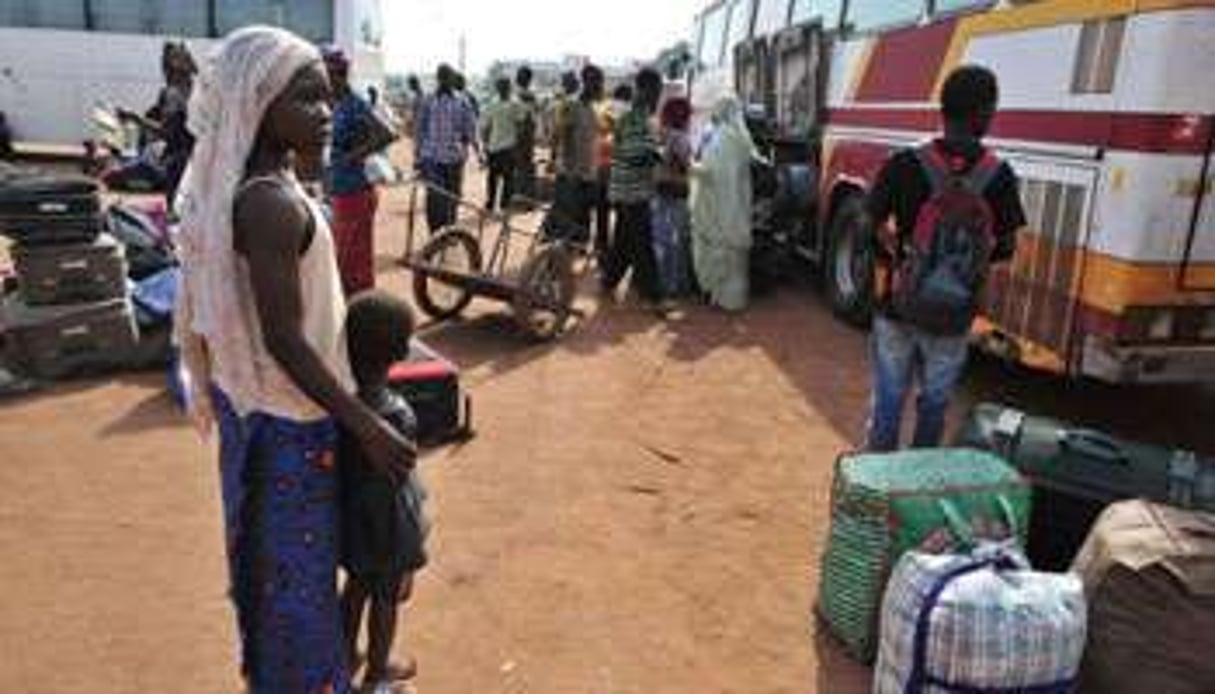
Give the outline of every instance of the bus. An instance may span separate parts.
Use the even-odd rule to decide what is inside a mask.
[[[128,0],[0,0],[0,111],[5,112],[16,141],[51,146],[78,145],[94,135],[90,117],[97,105],[118,105],[140,112],[153,103],[161,85],[160,52],[165,40],[185,40],[199,63],[228,32],[247,24],[269,24],[284,27],[312,41],[337,44],[352,57],[352,75],[359,86],[382,85],[384,78],[382,0],[175,0],[160,2],[132,2]]]
[[[696,16],[690,95],[699,112],[729,90],[774,109],[812,115],[812,121],[778,117],[780,128],[812,143],[809,158],[817,178],[812,209],[796,237],[798,252],[813,262],[837,314],[862,324],[871,312],[873,276],[863,202],[868,187],[892,150],[922,142],[938,129],[937,97],[944,78],[957,64],[976,63],[990,67],[1000,79],[1001,101],[989,142],[1017,171],[1029,225],[1020,235],[1014,260],[994,273],[974,332],[978,345],[1035,368],[1112,382],[1215,382],[1215,213],[1212,154],[1215,137],[1215,0],[1049,0],[1010,2],[979,0],[716,0]],[[801,65],[790,80],[790,62]]]

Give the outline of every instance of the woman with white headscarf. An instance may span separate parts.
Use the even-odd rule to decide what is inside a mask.
[[[356,435],[374,466],[397,476],[413,462],[414,449],[352,394],[344,340],[345,307],[329,225],[293,174],[294,159],[317,156],[330,137],[330,89],[318,49],[287,31],[253,26],[229,35],[208,62],[191,94],[188,125],[197,141],[179,195],[182,290],[175,325],[185,367],[191,412],[205,433],[217,420],[221,441],[221,476],[232,593],[242,640],[243,672],[252,693],[350,692],[336,593],[336,423]]]
[[[759,156],[745,123],[740,103],[735,97],[726,97],[719,102],[712,115],[712,128],[699,159],[692,167],[691,208],[692,218],[693,262],[697,281],[712,303],[727,311],[738,311],[746,307],[749,294],[749,260],[752,243],[752,202],[751,163]]]

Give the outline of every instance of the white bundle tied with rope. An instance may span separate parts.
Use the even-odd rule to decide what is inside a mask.
[[[292,33],[274,27],[252,26],[231,33],[208,59],[195,83],[189,104],[188,128],[197,140],[175,204],[181,218],[176,241],[182,265],[182,284],[175,316],[175,335],[181,354],[190,413],[204,435],[210,431],[213,415],[208,388],[213,382],[227,393],[237,411],[244,414],[257,399],[261,384],[254,360],[261,334],[248,294],[252,291],[233,243],[233,207],[263,118],[270,104],[280,95],[300,69],[322,59],[318,49]]]

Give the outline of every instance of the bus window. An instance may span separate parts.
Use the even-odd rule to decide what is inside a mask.
[[[0,27],[50,28],[83,30],[86,26],[85,3],[81,0],[43,0],[39,2],[18,2],[14,0],[0,0]]]
[[[1112,92],[1118,63],[1122,48],[1126,25],[1126,17],[1116,17],[1111,19],[1088,21],[1083,24],[1074,70],[1072,92],[1076,94],[1108,94]]]
[[[733,52],[736,46],[751,37],[751,28],[755,0],[735,0],[731,3],[728,39],[726,45],[727,63],[733,63]]]
[[[335,40],[334,23],[335,3],[331,0],[297,0],[293,2],[283,2],[279,0],[214,0],[218,33],[221,37],[233,30],[249,24],[265,24],[287,27],[303,37],[316,42],[331,42]]]
[[[839,28],[843,7],[843,0],[794,0],[792,11],[792,23],[796,25],[813,20],[820,20],[824,29],[833,30]]]
[[[993,4],[992,0],[936,0],[933,6],[935,14],[950,14],[972,9],[982,8]]]
[[[787,26],[789,15],[789,0],[758,0],[758,7],[756,12],[753,32],[755,36],[766,36],[774,34],[782,30]]]
[[[93,20],[93,28],[100,31],[142,34],[164,34],[197,37],[208,36],[210,31],[208,11],[205,3],[200,3],[193,0],[175,0],[157,3],[132,3],[127,0],[91,0],[90,8]]]
[[[847,6],[847,14],[844,26],[848,31],[863,32],[902,25],[914,24],[923,16],[925,9],[925,0],[851,0]]]
[[[727,12],[727,7],[724,3],[705,13],[703,20],[698,60],[700,68],[710,68],[719,66],[722,60],[726,26]]]

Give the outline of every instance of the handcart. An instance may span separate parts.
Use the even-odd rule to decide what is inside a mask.
[[[560,335],[576,312],[573,305],[576,291],[576,261],[584,249],[569,241],[548,239],[540,232],[521,229],[514,224],[512,211],[490,212],[446,190],[416,178],[405,182],[410,187],[406,248],[400,264],[412,271],[415,300],[419,308],[435,320],[446,320],[460,315],[476,296],[494,299],[510,305],[517,323],[526,334],[537,340],[550,340]],[[423,190],[428,195],[439,195],[456,204],[457,221],[429,235],[418,229],[418,201]]]

